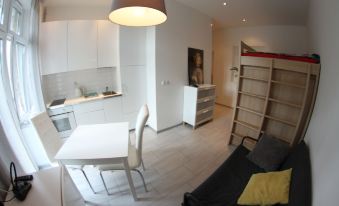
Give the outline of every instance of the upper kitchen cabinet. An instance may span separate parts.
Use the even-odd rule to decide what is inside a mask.
[[[119,26],[108,21],[104,20],[99,20],[101,21],[97,21],[98,31],[98,66],[99,68],[110,67],[115,67],[118,65],[119,53]]]
[[[87,69],[110,67],[117,67],[119,62],[119,26],[108,21],[103,20],[97,21],[77,20],[75,21],[62,21],[46,22],[41,24],[40,37],[40,51],[42,67],[42,75]]]
[[[42,23],[40,27],[40,49],[42,74],[44,75],[56,73],[65,72],[68,70],[67,57],[67,34],[68,22],[64,21],[53,21],[55,22]]]
[[[120,29],[120,65],[123,66],[135,66],[146,65],[146,50],[145,52],[146,44],[146,29],[143,27],[139,28],[133,27],[129,27],[121,26]]]
[[[69,71],[73,71],[77,70],[97,68],[98,64],[97,43],[98,36],[97,33],[97,25],[96,21],[68,21],[68,38],[67,42],[68,48],[68,67]]]

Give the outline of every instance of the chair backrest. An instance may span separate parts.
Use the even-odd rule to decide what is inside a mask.
[[[54,158],[56,154],[62,145],[63,144],[59,135],[55,127],[46,112],[43,112],[36,116],[31,119],[32,122],[38,134],[43,145],[50,162],[55,162]]]
[[[138,162],[141,163],[142,153],[142,152],[143,133],[145,125],[149,116],[149,112],[147,104],[143,105],[139,111],[137,119],[135,128],[136,142],[135,146],[137,150],[138,154]]]

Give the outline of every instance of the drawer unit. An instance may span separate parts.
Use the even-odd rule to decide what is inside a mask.
[[[197,88],[195,87],[185,86],[184,91],[184,103],[183,122],[192,125],[194,129],[199,125],[213,119],[214,106],[215,102],[215,85],[202,85]]]
[[[74,112],[77,113],[86,113],[94,111],[103,110],[103,103],[100,99],[99,101],[91,101],[78,104],[73,106]]]
[[[216,100],[212,99],[206,102],[201,102],[199,103],[198,101],[197,106],[197,112],[198,112],[207,108],[212,107],[214,106],[215,102],[215,101]]]

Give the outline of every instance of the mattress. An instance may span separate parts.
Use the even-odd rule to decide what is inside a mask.
[[[310,63],[316,63],[314,64],[320,63],[320,62],[319,58],[303,56],[296,56],[284,54],[269,53],[261,52],[245,52],[247,53],[242,53],[242,56],[258,57],[267,58],[269,58],[283,59],[287,60],[296,61]]]

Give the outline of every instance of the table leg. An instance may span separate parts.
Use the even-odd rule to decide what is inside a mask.
[[[132,178],[130,171],[130,170],[127,158],[124,158],[123,162],[125,170],[129,185],[131,192],[135,201],[139,200],[137,198],[137,197],[135,189]]]

